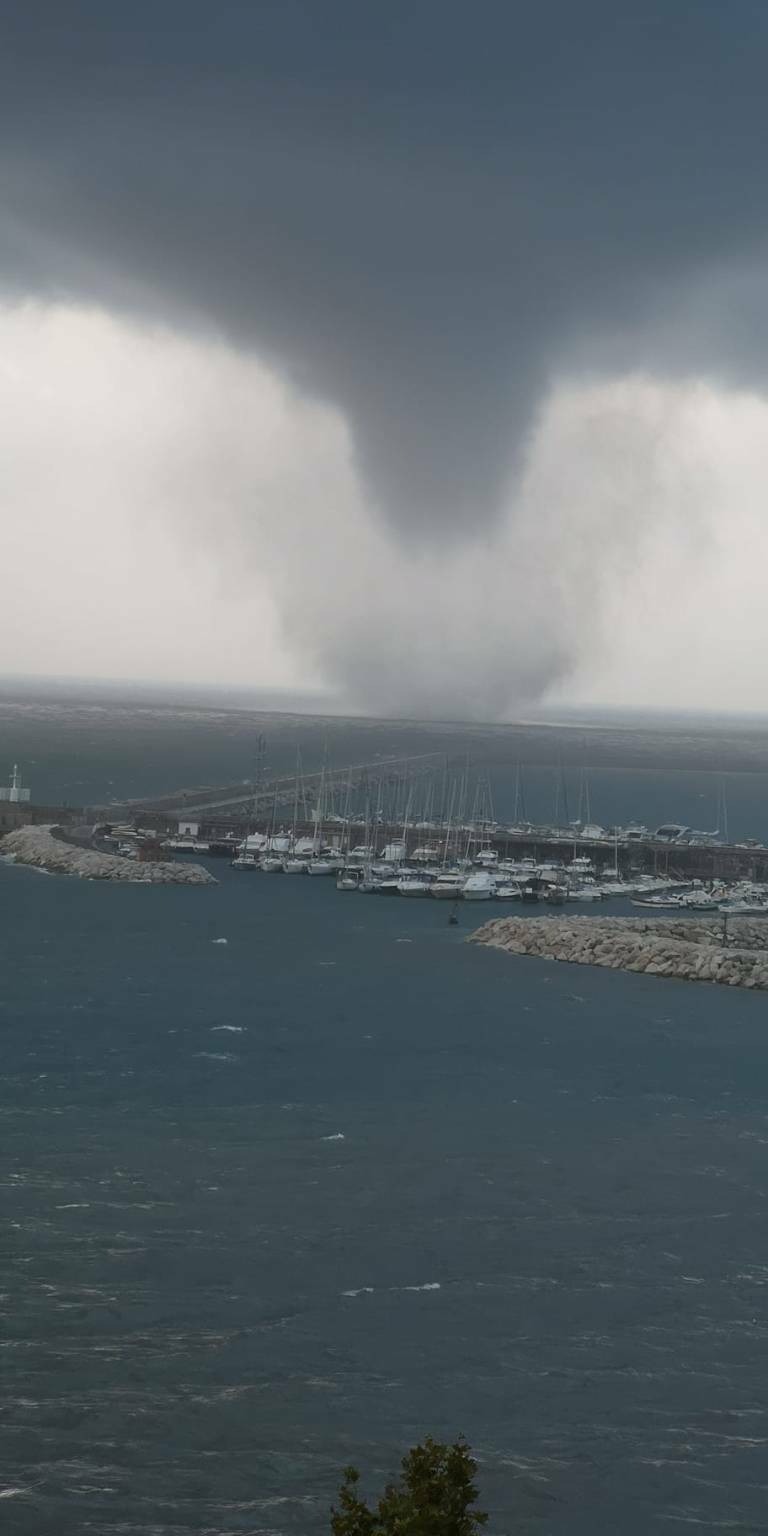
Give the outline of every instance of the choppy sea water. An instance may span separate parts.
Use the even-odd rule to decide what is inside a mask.
[[[768,1529],[768,1220],[768,1005],[753,994],[518,959],[464,944],[465,934],[490,908],[464,909],[461,929],[449,928],[443,905],[337,893],[329,882],[242,874],[217,864],[218,888],[125,888],[66,881],[0,865],[0,1125],[2,1154],[0,1504],[5,1530],[55,1534],[321,1533],[342,1465],[357,1461],[373,1489],[418,1436],[467,1434],[476,1449],[493,1532],[644,1535],[686,1527],[747,1532]]]

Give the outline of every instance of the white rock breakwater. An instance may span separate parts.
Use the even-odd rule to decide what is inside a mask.
[[[59,874],[75,875],[83,879],[117,881],[136,883],[208,885],[217,883],[214,877],[200,865],[168,862],[142,863],[123,857],[73,845],[54,835],[56,829],[50,826],[26,826],[10,833],[0,840],[0,854],[11,857],[14,862]]]
[[[768,989],[768,920],[729,919],[727,941],[723,942],[723,919],[681,920],[655,918],[585,917],[504,918],[490,921],[470,936],[469,941],[523,955],[577,964],[593,965],[679,979],[707,981],[749,988]]]

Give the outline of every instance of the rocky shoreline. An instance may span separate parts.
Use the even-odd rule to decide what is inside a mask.
[[[55,826],[23,826],[0,839],[0,854],[16,863],[58,874],[75,875],[82,879],[135,883],[204,885],[217,884],[216,878],[200,865],[170,862],[142,863],[116,855],[76,846],[63,840]]]
[[[768,920],[729,919],[725,942],[722,918],[693,920],[584,916],[570,917],[503,918],[490,921],[470,936],[468,942],[504,950],[514,955],[531,956],[575,964],[600,966],[659,976],[768,990]]]

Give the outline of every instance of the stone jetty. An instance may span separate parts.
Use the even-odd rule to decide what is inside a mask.
[[[116,881],[135,883],[206,885],[219,883],[206,869],[196,864],[168,862],[140,862],[120,856],[77,846],[64,840],[55,826],[40,825],[20,827],[0,840],[0,854],[11,858],[14,862],[59,874],[75,875],[82,879]]]
[[[768,989],[768,919],[729,918],[724,939],[723,918],[689,919],[602,917],[566,917],[503,918],[490,921],[470,936],[468,941],[503,950],[516,955],[531,956],[575,964],[593,965],[654,975],[757,989]]]

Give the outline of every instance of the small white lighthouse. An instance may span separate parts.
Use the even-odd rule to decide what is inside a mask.
[[[9,788],[0,788],[0,800],[16,804],[29,802],[31,797],[31,790],[22,786],[20,771],[17,763],[14,765]]]

